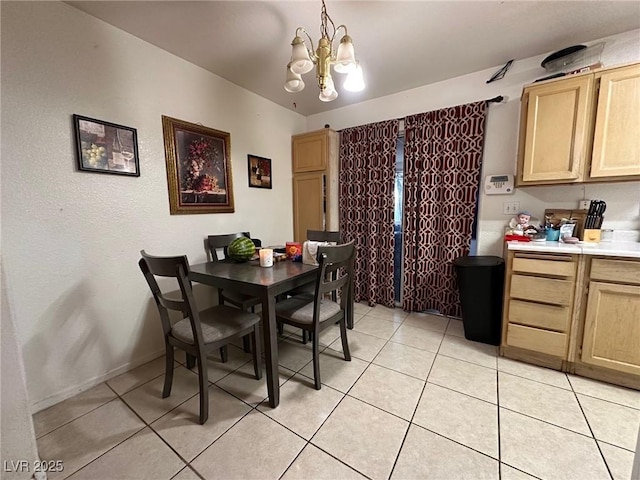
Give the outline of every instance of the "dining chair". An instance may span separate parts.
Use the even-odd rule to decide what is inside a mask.
[[[200,402],[199,420],[202,425],[208,420],[208,381],[207,354],[226,345],[232,341],[250,335],[253,358],[254,373],[257,379],[262,378],[261,351],[259,332],[260,317],[253,313],[223,305],[217,305],[202,311],[198,310],[192,291],[191,283],[188,278],[189,264],[186,255],[165,257],[152,256],[142,250],[139,266],[150,288],[159,311],[164,336],[166,352],[165,377],[162,399],[168,397],[171,392],[174,368],[174,347],[185,351],[188,360],[186,365],[191,369],[197,360],[198,369]],[[180,298],[176,298],[176,291],[168,295],[160,289],[156,277],[171,277],[177,280],[180,291]],[[169,314],[170,310],[180,312],[183,318],[172,324]]]
[[[340,333],[345,360],[350,362],[351,358],[347,338],[346,320],[349,309],[348,303],[351,299],[349,292],[353,276],[353,267],[356,251],[354,241],[342,245],[318,246],[318,259],[319,265],[317,273],[313,298],[305,295],[294,296],[275,304],[276,322],[284,324],[288,324],[311,333],[314,379],[315,388],[319,390],[321,386],[319,362],[319,335],[322,330],[339,322],[340,327]],[[334,300],[333,292],[338,293],[339,302]]]
[[[227,257],[227,248],[232,241],[237,238],[243,236],[251,239],[256,247],[262,247],[262,243],[260,239],[252,238],[250,232],[236,232],[238,233],[215,235],[209,235],[207,238],[206,247],[211,260],[212,261],[217,261],[222,260]],[[222,255],[220,255],[220,250],[222,251]]]
[[[251,238],[250,232],[236,232],[238,233],[215,235],[209,235],[207,239],[207,247],[210,257],[213,262],[224,260],[227,256],[227,248],[232,241],[243,236],[251,239],[257,247],[263,246],[261,240]],[[242,310],[250,310],[255,313],[255,306],[261,303],[260,298],[244,294],[234,290],[226,290],[218,289],[218,302],[221,306],[226,303],[233,305]],[[250,350],[249,342],[246,337],[243,341],[244,350],[248,353]],[[227,358],[226,349],[223,349],[223,362],[226,362]],[[222,254],[218,253],[221,249]]]
[[[329,231],[311,230],[307,230],[307,240],[312,241],[329,242],[333,242],[339,244],[341,240],[341,231]]]
[[[340,243],[341,235],[341,231],[312,230],[308,229],[306,237],[308,241],[328,242],[338,244]],[[296,295],[314,295],[314,284],[309,284],[307,285],[303,285],[287,293],[287,295],[295,296]],[[303,329],[302,336],[302,343],[306,345],[307,341],[306,333]],[[336,292],[333,292],[333,300],[336,301]]]

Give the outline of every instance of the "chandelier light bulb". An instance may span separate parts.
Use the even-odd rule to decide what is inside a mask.
[[[305,74],[312,70],[313,66],[313,63],[309,56],[309,53],[303,39],[297,35],[292,42],[292,53],[290,67],[293,72],[297,74]]]
[[[346,34],[341,40],[337,50],[336,60],[335,61],[334,70],[339,73],[349,73],[356,69],[356,63],[354,49],[351,37]]]
[[[304,90],[305,85],[301,76],[293,72],[290,67],[291,63],[287,67],[287,74],[285,83],[284,87],[287,92],[294,93]]]
[[[327,76],[326,85],[325,89],[321,91],[319,95],[319,99],[324,102],[329,102],[334,100],[338,97],[338,93],[335,88],[333,80],[331,76]]]
[[[330,90],[326,87],[325,90],[320,92],[319,97],[320,100],[324,102],[329,102],[335,100],[338,96],[338,92],[335,90]]]
[[[365,86],[363,76],[363,71],[359,63],[357,63],[356,67],[353,71],[349,73],[345,81],[343,86],[345,90],[352,92],[359,92],[364,90]]]

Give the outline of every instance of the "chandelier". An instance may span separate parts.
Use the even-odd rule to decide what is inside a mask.
[[[307,32],[303,27],[298,27],[292,42],[292,52],[291,59],[287,67],[287,74],[284,89],[289,92],[294,93],[304,90],[305,85],[301,75],[310,72],[316,65],[316,74],[318,85],[320,89],[319,100],[326,102],[336,99],[338,95],[331,73],[331,65],[333,65],[333,70],[338,73],[346,73],[347,77],[343,86],[346,91],[358,92],[364,89],[363,71],[355,58],[354,49],[351,37],[347,33],[346,25],[341,25],[336,28],[333,21],[327,12],[324,0],[322,0],[321,22],[320,29],[321,37],[318,42],[317,49],[314,49],[313,41]],[[337,48],[334,47],[334,40],[339,29],[344,29],[344,35],[341,39]],[[312,49],[307,48],[305,41],[301,36],[302,32],[306,35]]]

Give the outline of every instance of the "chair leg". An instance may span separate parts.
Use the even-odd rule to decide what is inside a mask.
[[[196,363],[196,357],[187,353],[186,354],[186,367],[189,369],[193,369]]]
[[[306,330],[302,330],[302,343],[306,345],[308,340],[307,339],[307,332]],[[311,334],[309,331],[309,341],[311,338]]]
[[[351,357],[347,337],[347,333],[346,322],[344,318],[340,321],[340,332],[344,356],[346,361],[351,361]]]
[[[277,331],[279,335],[283,335],[284,331],[284,326],[282,322],[278,322],[277,325]]]
[[[208,417],[208,377],[207,368],[205,363],[206,359],[206,355],[204,358],[204,362],[201,352],[197,357],[198,365],[198,369],[200,397],[200,408],[199,421],[201,425],[207,421]]]
[[[315,388],[319,391],[321,388],[321,382],[319,360],[319,342],[317,332],[314,332],[314,335],[312,337],[313,367]]]
[[[165,379],[163,391],[162,398],[165,398],[169,396],[171,392],[173,376],[174,368],[174,349],[172,345],[166,343],[165,368]]]
[[[250,335],[247,335],[243,337],[243,348],[245,353],[252,353],[250,339]],[[250,311],[255,314],[255,305],[250,307]]]
[[[243,337],[243,346],[244,352],[249,353],[251,353],[250,339],[250,335],[247,335]]]
[[[259,325],[255,324],[253,334],[250,335],[251,346],[251,350],[253,353],[253,359],[254,371],[256,379],[260,380],[262,377],[261,354],[261,345]]]
[[[219,348],[222,363],[226,363],[228,359],[228,350],[226,345],[225,345]]]

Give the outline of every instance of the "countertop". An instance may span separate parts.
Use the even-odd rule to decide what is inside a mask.
[[[506,243],[509,250],[520,251],[555,253],[563,253],[623,257],[640,258],[640,242],[611,242],[589,243],[567,244],[560,242],[545,241],[543,242],[523,242],[511,241]]]

